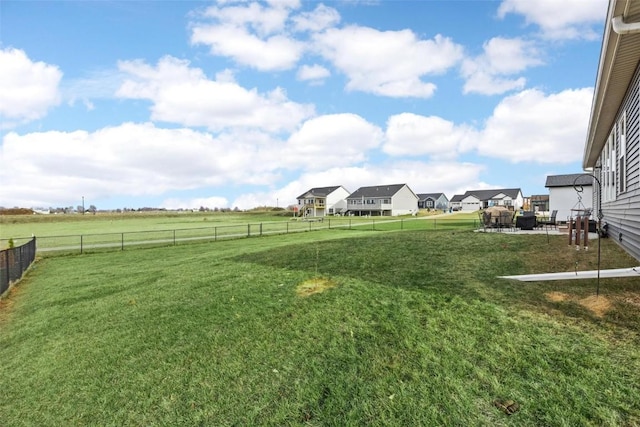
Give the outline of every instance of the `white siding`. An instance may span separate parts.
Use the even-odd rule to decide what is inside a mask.
[[[572,215],[571,209],[576,209],[580,208],[593,209],[592,199],[593,200],[592,186],[584,186],[580,202],[576,190],[572,187],[549,187],[549,211],[558,210],[556,220],[559,222],[566,222]],[[596,215],[592,214],[592,219],[596,219]]]
[[[397,193],[393,195],[391,202],[392,202],[392,216],[405,215],[415,213],[418,209],[418,198],[414,192],[405,184]]]

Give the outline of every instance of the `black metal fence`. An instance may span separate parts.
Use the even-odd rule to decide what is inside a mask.
[[[31,264],[34,261],[36,252],[36,238],[34,237],[26,243],[16,247],[10,248],[0,251],[0,296],[8,290],[11,283],[19,280],[24,272]]]
[[[206,227],[122,232],[49,236],[38,236],[37,249],[39,253],[69,253],[122,250],[126,248],[176,245],[196,242],[215,241],[324,230],[360,230],[385,231],[414,229],[419,230],[468,229],[478,228],[478,220],[436,219],[407,218],[403,219],[357,218],[345,218],[339,217],[308,220],[267,222]],[[18,242],[28,238],[13,239]]]

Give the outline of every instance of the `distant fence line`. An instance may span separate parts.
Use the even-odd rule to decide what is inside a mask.
[[[19,246],[6,249],[0,251],[0,295],[3,295],[9,288],[12,282],[19,280],[24,272],[31,264],[34,261],[36,252],[36,239],[34,236],[26,243]]]
[[[479,220],[431,219],[418,218],[384,219],[372,217],[367,219],[333,218],[324,217],[307,220],[267,222],[217,226],[162,230],[155,230],[109,233],[51,236],[37,236],[37,251],[42,252],[83,252],[87,250],[123,250],[127,247],[156,246],[176,245],[182,243],[236,239],[262,236],[334,229],[349,229],[379,231],[387,231],[407,229],[425,230],[460,229],[470,229],[479,227]],[[14,242],[28,239],[26,238],[13,238]]]

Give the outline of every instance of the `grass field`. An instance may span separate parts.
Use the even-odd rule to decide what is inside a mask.
[[[596,268],[596,251],[576,252],[559,236],[530,235],[416,230],[389,232],[335,230],[120,252],[50,257],[39,260],[0,307],[0,419],[3,426],[141,425],[392,426],[424,425],[537,426],[640,426],[640,300],[637,279],[602,279],[600,296],[595,298],[595,280],[518,283],[495,278],[499,275]],[[603,268],[627,267],[637,265],[610,240],[602,240]],[[520,410],[509,416],[494,405],[494,401],[516,401]]]
[[[10,238],[16,246],[22,244],[36,236],[38,250],[66,253],[79,253],[98,250],[109,251],[142,246],[165,246],[175,244],[190,244],[196,241],[209,241],[340,228],[358,228],[375,231],[387,231],[405,229],[470,229],[477,226],[477,214],[460,214],[433,216],[424,211],[417,217],[325,217],[322,222],[296,220],[282,211],[272,212],[129,212],[120,214],[102,213],[95,215],[32,215],[0,216],[0,248],[8,248]]]

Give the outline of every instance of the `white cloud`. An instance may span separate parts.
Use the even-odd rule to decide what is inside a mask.
[[[304,52],[304,44],[292,38],[282,35],[275,35],[262,39],[250,32],[246,28],[229,25],[199,25],[192,28],[191,43],[208,45],[213,55],[232,57],[239,64],[249,66],[261,71],[285,70],[293,68]]]
[[[594,24],[601,25],[604,21],[607,10],[608,0],[565,0],[561,1],[553,0],[503,0],[498,10],[498,16],[503,19],[508,13],[520,14],[524,16],[527,23],[538,25],[544,37],[555,39],[597,39],[601,36],[601,31],[594,31]]]
[[[470,188],[479,188],[480,176],[485,167],[479,164],[454,162],[436,162],[400,161],[378,165],[368,164],[360,166],[334,167],[317,171],[304,173],[294,180],[282,187],[269,192],[258,192],[244,194],[235,199],[231,205],[246,209],[258,206],[273,206],[277,199],[280,207],[298,203],[294,198],[313,187],[343,185],[350,193],[364,186],[406,183],[416,193],[444,192],[450,199],[454,194],[462,193]]]
[[[309,170],[319,170],[334,166],[343,166],[361,162],[366,160],[368,151],[379,146],[382,141],[382,131],[356,114],[336,114],[321,116],[308,120],[296,133],[292,134],[287,143],[287,147],[283,155],[290,168],[295,165],[298,169]]]
[[[253,2],[247,4],[222,7],[213,6],[206,9],[204,16],[211,18],[221,23],[229,24],[238,27],[248,26],[261,35],[267,35],[282,31],[289,14],[289,7],[264,7],[257,2]]]
[[[224,208],[229,207],[229,201],[224,197],[219,197],[213,196],[211,197],[189,199],[171,198],[162,201],[158,207],[170,210],[185,209],[198,209],[202,207],[213,209],[216,208]]]
[[[513,39],[507,39],[499,37],[494,37],[483,45],[483,54],[475,58],[466,59],[461,66],[462,74],[466,81],[463,89],[463,93],[478,93],[488,95],[500,94],[509,91],[523,89],[527,80],[523,77],[506,78],[508,76],[525,71],[528,67],[542,65],[541,54],[534,44],[517,38]]]
[[[389,97],[408,97],[427,98],[433,95],[436,87],[433,83],[422,81],[423,76],[443,73],[462,59],[462,48],[447,38],[439,35],[430,40],[420,40],[411,30],[393,31],[379,31],[368,27],[351,26],[341,29],[330,29],[314,37],[316,49],[327,59],[333,62],[334,66],[347,75],[349,79],[347,90],[361,91]]]
[[[303,65],[298,71],[296,76],[298,80],[305,81],[310,81],[313,83],[318,83],[331,75],[330,71],[324,67],[317,64],[312,65]]]
[[[494,110],[492,116],[488,119],[478,142],[478,152],[482,155],[499,158],[515,163],[524,162],[566,164],[581,161],[586,136],[593,92],[591,88],[566,90],[559,93],[547,95],[537,90],[526,90],[515,95],[504,98]]]
[[[0,50],[0,118],[2,122],[0,128],[12,127],[18,124],[38,119],[44,117],[50,108],[60,103],[59,83],[62,77],[62,73],[57,66],[39,62],[33,62],[23,50],[8,48]]]
[[[189,67],[189,62],[171,57],[163,57],[155,68],[139,61],[124,61],[119,64],[121,71],[128,73],[129,77],[118,90],[117,95],[124,98],[147,99],[152,101],[152,120],[176,123],[186,126],[203,126],[215,131],[231,127],[247,127],[258,128],[272,132],[294,129],[302,120],[313,115],[314,111],[313,106],[300,104],[288,100],[283,90],[278,88],[268,93],[260,94],[254,89],[248,90],[235,83],[228,72],[222,74],[222,80],[216,81],[208,79],[200,69]]]
[[[325,6],[324,4],[319,4],[312,12],[304,12],[292,17],[292,21],[294,22],[294,28],[298,31],[305,31],[318,32],[330,27],[333,27],[339,23],[341,18],[337,10],[333,8]]]
[[[423,116],[410,113],[403,113],[389,117],[387,122],[386,139],[383,151],[391,156],[415,156],[428,155],[439,158],[453,158],[468,147],[476,136],[476,132],[468,126],[461,125],[457,127],[454,123],[435,116]]]
[[[191,27],[191,44],[203,44],[209,46],[212,55],[216,55],[230,57],[239,64],[252,67],[262,71],[285,70],[293,68],[304,52],[305,44],[287,34],[286,27],[291,11],[299,7],[299,2],[271,2],[265,6],[257,2],[252,2],[247,4],[226,6],[221,7],[213,6],[207,9],[203,15],[207,22],[192,22]]]
[[[216,136],[188,129],[160,129],[151,124],[126,123],[118,126],[105,128],[91,133],[85,131],[65,132],[50,131],[20,135],[12,131],[4,137],[0,149],[0,181],[4,184],[0,188],[0,204],[8,203],[23,206],[47,206],[77,199],[80,194],[94,199],[107,198],[113,194],[130,196],[159,195],[167,191],[200,188],[230,184],[252,184],[265,185],[277,177],[273,171],[277,166],[276,161],[268,162],[264,153],[276,152],[280,144],[263,134],[254,133]]]

